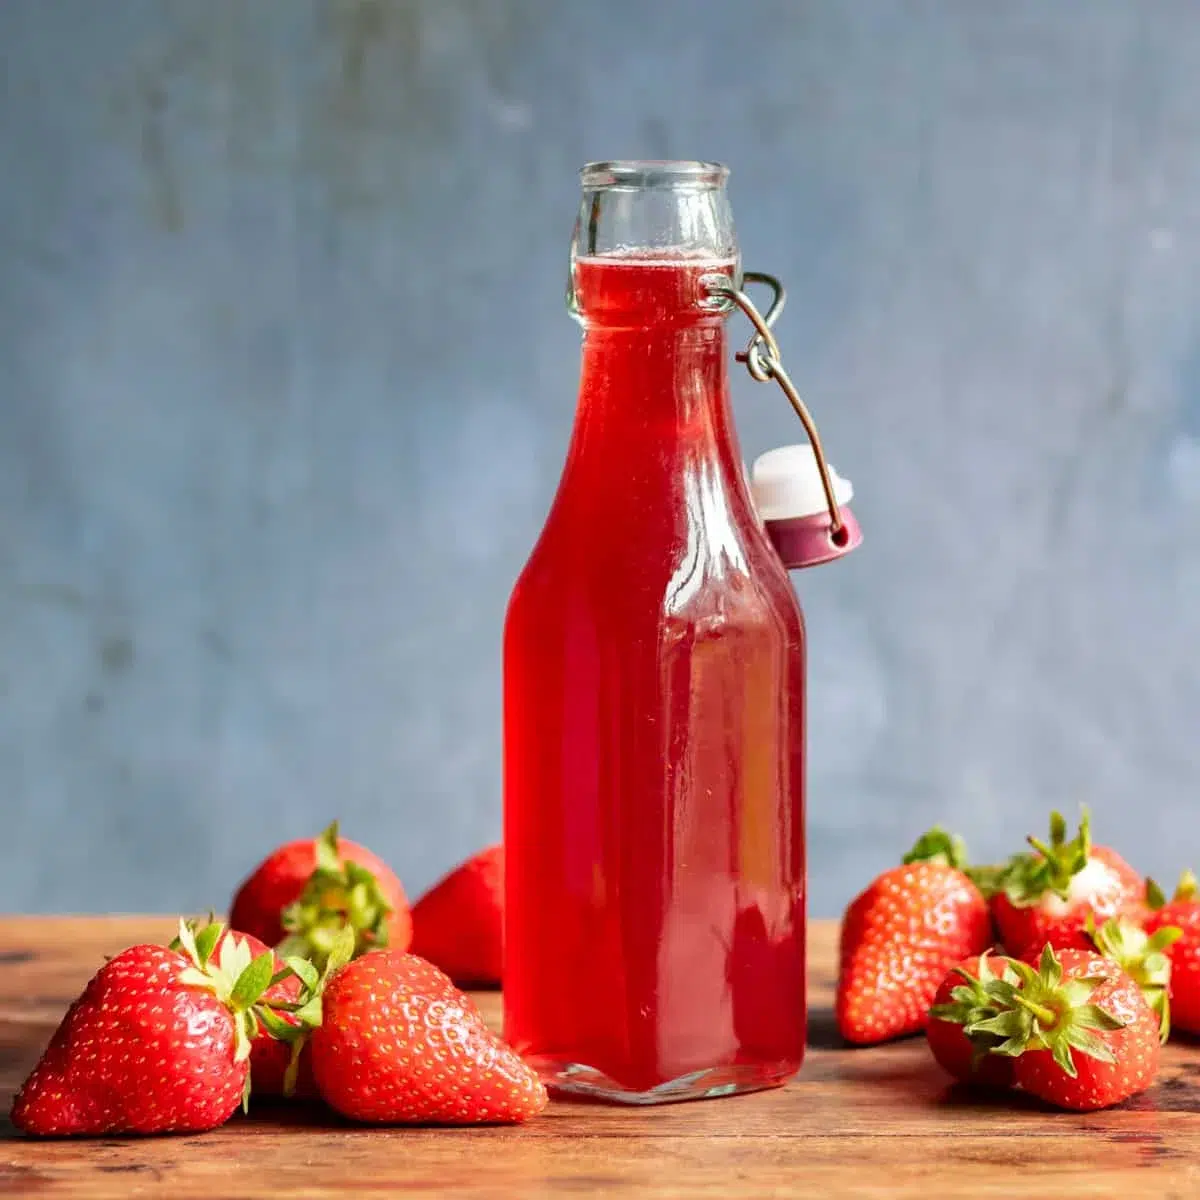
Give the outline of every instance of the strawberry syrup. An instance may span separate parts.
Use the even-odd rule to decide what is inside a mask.
[[[804,1048],[804,632],[796,595],[751,506],[729,404],[724,316],[705,310],[702,275],[735,270],[732,262],[594,256],[574,264],[577,300],[586,328],[577,418],[563,477],[547,523],[510,600],[505,633],[506,1035],[554,1087],[636,1102],[723,1094],[780,1083],[799,1068]]]

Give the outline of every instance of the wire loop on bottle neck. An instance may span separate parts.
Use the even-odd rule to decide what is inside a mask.
[[[707,276],[704,282],[711,292],[724,296],[737,305],[754,327],[754,332],[745,349],[736,353],[736,360],[745,364],[753,380],[761,383],[773,380],[780,386],[803,425],[813,450],[826,502],[832,522],[829,535],[835,543],[845,535],[845,526],[817,428],[801,397],[782,364],[780,348],[771,328],[786,304],[786,291],[780,280],[766,273],[744,272],[744,283],[760,283],[773,289],[773,299],[764,316],[745,292],[737,287],[729,277],[722,275]]]

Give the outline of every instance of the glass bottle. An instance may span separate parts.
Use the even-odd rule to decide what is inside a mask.
[[[804,626],[796,596],[751,498],[729,404],[726,323],[732,304],[713,282],[741,288],[741,263],[721,165],[697,162],[611,162],[583,168],[581,207],[571,248],[568,306],[585,331],[577,415],[564,471],[548,519],[509,601],[504,640],[504,752],[506,887],[505,1033],[554,1089],[636,1103],[720,1095],[782,1083],[800,1068],[805,1043]]]

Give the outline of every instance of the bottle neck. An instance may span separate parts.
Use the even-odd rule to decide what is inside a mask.
[[[584,335],[579,404],[579,431],[588,441],[615,439],[627,455],[655,452],[668,445],[685,442],[699,449],[707,442],[715,452],[732,431],[728,402],[727,345],[723,323],[715,318],[702,323],[657,325],[650,328],[593,327]]]
[[[704,280],[732,268],[732,263],[684,259],[579,258],[573,270],[581,320],[585,327],[580,403],[580,431],[628,439],[628,453],[682,439],[720,441],[733,434],[728,409],[725,326],[723,315],[713,311],[711,293]]]

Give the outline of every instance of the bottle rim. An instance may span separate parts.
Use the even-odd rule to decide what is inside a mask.
[[[612,189],[637,190],[655,188],[716,188],[723,187],[730,173],[729,168],[721,163],[696,160],[608,160],[588,163],[579,170],[583,190]]]

